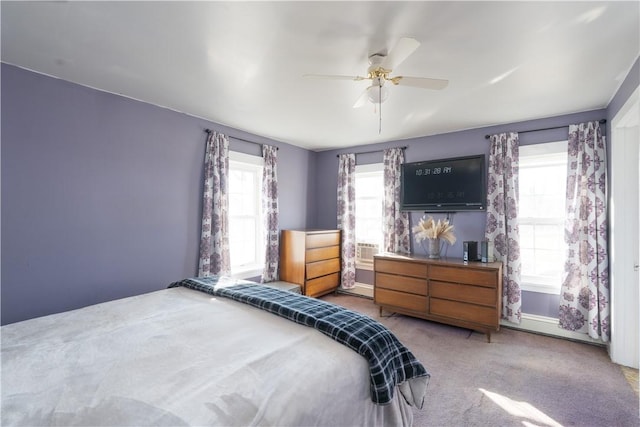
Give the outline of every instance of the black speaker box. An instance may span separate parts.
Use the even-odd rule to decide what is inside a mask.
[[[494,260],[494,251],[493,242],[484,240],[486,241],[481,241],[481,262],[487,263],[488,262],[493,262]]]
[[[478,259],[477,241],[464,241],[463,244],[463,261],[477,261]]]

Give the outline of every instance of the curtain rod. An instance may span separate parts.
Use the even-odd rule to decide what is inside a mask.
[[[530,132],[543,131],[556,129],[560,129],[568,127],[568,125],[564,126],[551,127],[538,129],[525,130],[516,133],[526,133]],[[603,119],[599,120],[599,123],[602,124],[606,123],[606,119]],[[485,135],[485,139],[489,139],[491,135]]]
[[[231,136],[227,136],[229,137],[238,140],[242,141],[259,145],[264,145],[263,143],[259,143],[254,141],[247,140],[242,138]],[[208,134],[212,133],[213,132],[212,130],[207,128],[208,129],[204,129],[204,132]],[[279,147],[276,147],[276,150],[279,150]]]
[[[357,155],[365,154],[381,152],[385,150],[386,149],[378,149],[380,150],[374,150],[362,152],[356,153],[353,153]],[[407,146],[404,146],[400,147],[393,147],[391,148],[396,148],[407,149]],[[339,157],[340,155],[341,154],[337,154],[336,157]]]

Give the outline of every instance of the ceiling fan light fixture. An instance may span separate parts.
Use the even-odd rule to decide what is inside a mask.
[[[372,85],[367,90],[367,96],[369,101],[374,104],[378,104],[383,102],[388,99],[389,93],[389,89],[385,86]]]

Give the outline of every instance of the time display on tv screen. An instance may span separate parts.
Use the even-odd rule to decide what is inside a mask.
[[[439,210],[465,210],[484,209],[486,192],[484,174],[484,156],[473,156],[471,157],[445,159],[404,164],[402,171],[402,207],[406,210],[430,209]]]

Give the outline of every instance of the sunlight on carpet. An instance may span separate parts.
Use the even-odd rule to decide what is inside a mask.
[[[640,382],[639,378],[638,369],[634,369],[626,366],[621,366],[621,369],[626,379],[633,389],[636,394],[640,396],[639,388]]]
[[[538,426],[561,427],[563,426],[527,402],[519,402],[502,395],[479,388],[479,390],[509,414],[516,417],[527,418],[521,422],[526,426]]]

